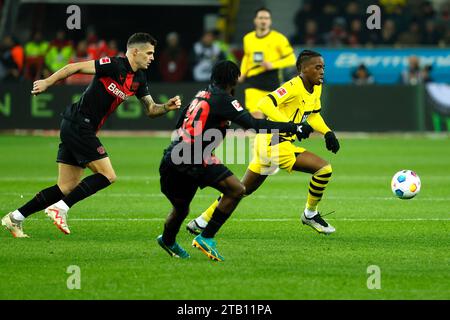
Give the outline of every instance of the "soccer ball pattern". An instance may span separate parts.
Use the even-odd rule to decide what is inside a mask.
[[[392,179],[391,184],[392,191],[394,195],[401,199],[410,199],[416,196],[420,191],[421,186],[421,182],[419,177],[414,171],[410,170],[401,170],[394,175]]]

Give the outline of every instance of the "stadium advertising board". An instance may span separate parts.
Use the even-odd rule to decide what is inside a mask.
[[[326,67],[325,78],[326,83],[333,84],[344,84],[352,82],[351,74],[359,65],[363,63],[374,77],[375,83],[380,84],[393,84],[400,83],[401,73],[408,67],[408,57],[415,55],[420,59],[420,65],[423,67],[427,65],[432,65],[431,76],[434,82],[443,82],[450,83],[450,49],[415,48],[403,49],[339,49],[319,48],[318,50],[324,57]]]

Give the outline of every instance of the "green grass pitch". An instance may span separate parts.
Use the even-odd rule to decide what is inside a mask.
[[[324,236],[301,224],[299,218],[305,202],[309,175],[300,173],[289,174],[281,172],[269,178],[255,194],[244,199],[217,236],[219,249],[227,261],[220,263],[211,261],[191,245],[192,238],[183,225],[178,237],[179,243],[192,254],[188,261],[170,258],[157,244],[155,239],[162,231],[164,220],[171,206],[159,191],[159,161],[169,138],[143,137],[102,137],[119,179],[115,184],[73,207],[68,218],[72,233],[68,237],[55,228],[42,211],[25,221],[25,230],[32,238],[15,240],[5,229],[0,230],[0,269],[3,275],[0,284],[0,299],[296,299],[450,299],[450,143],[448,137],[410,136],[369,136],[361,138],[342,136],[340,153],[334,155],[325,150],[323,139],[314,136],[303,144],[307,149],[330,161],[334,170],[333,176],[320,206],[322,212],[337,211],[328,217],[337,230],[334,235]],[[0,212],[2,216],[21,205],[41,189],[54,184],[57,172],[55,158],[59,139],[54,137],[0,136]],[[414,169],[422,180],[422,192],[413,200],[398,200],[391,194],[390,179],[400,169]],[[186,222],[202,211],[218,194],[209,188],[198,192]],[[81,290],[68,290],[68,267],[75,265],[81,269]],[[368,289],[367,282],[372,273],[367,270],[370,265],[379,266],[381,289]],[[236,175],[242,177],[247,165],[229,165]]]

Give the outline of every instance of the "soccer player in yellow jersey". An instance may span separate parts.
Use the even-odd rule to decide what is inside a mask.
[[[319,233],[329,234],[335,232],[335,228],[326,222],[317,210],[319,202],[332,175],[332,169],[331,164],[301,147],[294,146],[295,135],[283,134],[276,135],[270,134],[258,134],[255,139],[254,148],[254,156],[244,176],[242,182],[246,188],[246,195],[250,195],[264,182],[268,175],[273,174],[278,167],[289,172],[298,171],[312,174],[305,208],[301,216],[302,223],[310,226]],[[322,57],[319,53],[305,49],[298,57],[296,64],[299,75],[291,79],[259,101],[258,107],[271,121],[280,121],[307,122],[310,126],[310,131],[305,133],[304,137],[308,137],[313,130],[324,135],[327,149],[334,153],[338,152],[340,145],[334,133],[326,124],[320,114],[321,106],[320,99],[324,73],[324,62]],[[202,215],[188,223],[187,230],[192,233],[197,234],[201,232],[208,223],[217,205],[217,199]]]
[[[241,65],[241,76],[238,82],[245,82],[246,86],[245,93],[245,105],[249,112],[255,115],[262,115],[257,106],[259,100],[275,89],[280,85],[280,69],[295,66],[296,59],[294,51],[288,40],[283,34],[271,29],[271,12],[266,8],[261,8],[256,11],[254,20],[255,30],[245,35],[243,39],[243,44],[244,54]]]

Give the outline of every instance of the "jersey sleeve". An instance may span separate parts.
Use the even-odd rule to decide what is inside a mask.
[[[291,122],[275,122],[263,119],[257,119],[252,116],[236,99],[228,99],[221,108],[221,115],[224,119],[233,121],[242,127],[246,129],[254,129],[259,132],[259,131],[263,130],[266,132],[270,132],[274,131],[281,132],[286,132],[290,133],[295,134],[297,130],[297,126]]]
[[[144,81],[141,82],[137,91],[136,92],[136,97],[139,99],[145,96],[150,95],[150,92],[148,86],[148,82],[144,80]]]
[[[101,76],[113,76],[117,75],[118,71],[118,63],[116,59],[107,57],[103,57],[95,61],[95,67],[96,75]]]
[[[276,69],[280,69],[288,67],[295,66],[296,62],[296,59],[293,47],[291,45],[288,40],[285,36],[280,34],[278,42],[279,42],[278,47],[278,51],[280,55],[280,58],[272,63],[273,68]]]
[[[286,133],[295,134],[297,131],[297,125],[291,122],[275,122],[264,119],[257,119],[252,116],[246,109],[244,112],[233,120],[237,124],[246,129],[254,129],[258,132],[269,133]]]
[[[233,121],[247,111],[245,109],[238,100],[233,97],[229,96],[231,97],[225,97],[221,100],[221,104],[220,108],[218,108],[219,117],[225,120],[228,120]]]
[[[292,84],[288,81],[280,87],[267,95],[272,102],[275,107],[276,107],[281,104],[287,102],[291,100],[295,97],[296,91]]]
[[[316,131],[322,133],[320,134],[325,134],[331,130],[326,124],[324,120],[318,111],[315,110],[308,118],[307,121],[310,126]]]
[[[270,119],[271,120],[279,122],[288,122],[289,118],[285,115],[279,111],[279,110],[275,105],[272,99],[268,96],[266,96],[258,102],[257,107],[260,111],[264,113],[264,115]]]

